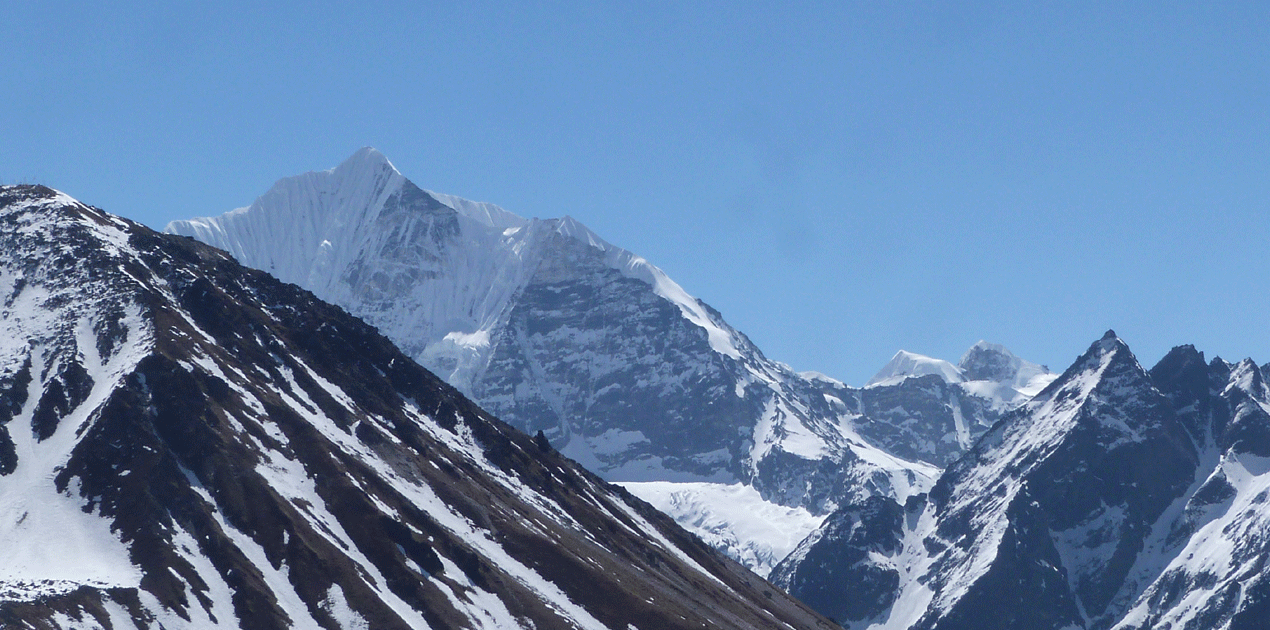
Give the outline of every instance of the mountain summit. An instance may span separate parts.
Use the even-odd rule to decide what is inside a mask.
[[[419,362],[474,397],[488,409],[531,433],[542,430],[558,448],[612,479],[636,480],[663,477],[666,470],[697,479],[732,479],[742,471],[731,461],[745,439],[734,422],[743,401],[721,397],[719,409],[686,417],[672,405],[686,394],[736,389],[735,380],[715,357],[736,361],[758,355],[746,339],[644,259],[609,244],[574,219],[522,219],[495,206],[424,191],[405,178],[379,152],[366,147],[334,169],[283,179],[250,206],[216,218],[172,222],[167,231],[192,236],[228,251],[245,264],[307,288],[371,322]],[[675,364],[651,363],[651,357],[677,356]],[[704,430],[684,435],[679,428],[685,425]]]

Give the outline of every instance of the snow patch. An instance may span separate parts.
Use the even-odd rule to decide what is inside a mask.
[[[808,535],[819,527],[825,517],[814,515],[804,508],[792,508],[765,501],[755,488],[741,484],[655,482],[626,482],[618,484],[673,518],[683,527],[764,577]]]
[[[338,584],[332,584],[326,596],[320,604],[321,608],[329,614],[341,630],[370,630],[370,625],[364,618],[349,606],[342,589]]]

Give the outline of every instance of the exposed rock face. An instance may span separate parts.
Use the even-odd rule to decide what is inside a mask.
[[[1270,494],[1270,466],[1262,461],[1270,440],[1270,399],[1260,369],[1250,360],[1233,366],[1219,360],[1205,364],[1202,354],[1188,346],[1176,349],[1147,373],[1120,340],[1110,332],[1035,399],[1010,414],[943,474],[928,497],[905,505],[903,527],[862,529],[860,512],[836,512],[773,572],[774,580],[798,594],[822,599],[818,608],[851,627],[922,628],[1225,628],[1264,624],[1261,592],[1267,589],[1260,569],[1270,551],[1270,523],[1261,505]],[[840,590],[836,609],[831,594],[815,590],[832,578],[842,583],[875,574],[899,583],[894,599],[857,601]]]
[[[668,518],[486,413],[404,355],[374,329],[301,289],[240,266],[225,253],[187,239],[160,235],[41,187],[0,187],[0,532],[0,626],[43,628],[572,628],[829,627],[828,622],[679,529]]]
[[[886,497],[872,496],[860,503],[842,506],[829,517],[823,526],[802,542],[797,552],[799,561],[780,563],[770,578],[799,597],[802,601],[835,620],[860,620],[860,611],[881,611],[890,608],[899,589],[900,573],[895,568],[872,562],[873,555],[893,556],[899,554],[903,536],[904,510],[900,505]]]

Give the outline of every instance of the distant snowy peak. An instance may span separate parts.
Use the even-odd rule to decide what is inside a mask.
[[[980,340],[964,354],[958,364],[902,350],[897,353],[864,387],[893,385],[907,378],[932,374],[939,375],[948,383],[957,383],[971,381],[992,381],[1010,385],[1020,390],[1041,382],[1047,384],[1058,376],[1044,366],[1021,359],[1002,345]]]
[[[856,415],[853,422],[860,434],[899,456],[927,462],[943,467],[954,461],[1005,414],[1027,402],[1057,377],[1046,368],[1019,358],[1002,346],[981,341],[965,353],[959,365],[907,351],[899,351],[868,384],[857,390],[813,373],[804,373],[802,377]]]
[[[908,378],[933,374],[939,376],[948,383],[958,383],[966,380],[960,369],[950,362],[900,350],[864,387],[873,387],[894,385]]]
[[[866,388],[895,386],[910,378],[936,374],[948,384],[957,384],[969,394],[991,400],[1000,409],[1016,406],[1038,393],[1058,376],[1044,366],[1020,359],[1002,345],[980,341],[968,350],[956,366],[947,361],[901,350],[866,384]]]
[[[970,348],[963,356],[958,364],[958,368],[967,381],[992,381],[1007,384],[1029,396],[1034,395],[1059,376],[1051,372],[1047,367],[1021,359],[1002,345],[981,341]]]
[[[366,146],[332,169],[283,178],[250,205],[216,217],[205,217],[170,222],[165,231],[193,237],[226,250],[247,265],[268,271],[287,282],[309,286],[326,279],[341,263],[346,265],[368,242],[367,231],[387,223],[397,228],[396,239],[401,242],[415,236],[404,228],[431,228],[437,236],[440,228],[450,228],[459,215],[482,226],[501,231],[524,226],[528,221],[492,204],[475,202],[422,190],[399,173],[389,160],[378,151]]]
[[[228,251],[246,265],[267,271],[281,279],[311,289],[322,298],[344,303],[345,285],[388,284],[395,291],[410,293],[419,285],[449,274],[457,285],[495,283],[494,295],[516,292],[550,254],[549,238],[559,235],[601,252],[607,265],[627,277],[641,280],[679,308],[686,318],[705,329],[714,350],[737,359],[741,340],[696,299],[642,257],[610,244],[570,215],[555,219],[525,219],[494,204],[423,190],[402,175],[384,155],[372,147],[362,148],[335,168],[282,179],[251,205],[219,216],[169,222],[165,232],[190,236]],[[455,310],[470,312],[506,307],[506,301],[483,295],[459,295]],[[498,317],[498,313],[485,312],[459,327],[471,329]],[[368,289],[352,286],[351,300],[365,300]],[[492,264],[480,265],[474,258],[492,258]],[[401,266],[422,267],[422,276]],[[474,273],[494,274],[495,278],[473,277]]]

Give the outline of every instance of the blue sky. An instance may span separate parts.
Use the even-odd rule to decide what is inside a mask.
[[[643,255],[749,335],[769,357],[860,385],[899,348],[953,360],[980,338],[1005,344],[1022,356],[1062,369],[1108,328],[1115,328],[1149,367],[1174,345],[1191,342],[1210,356],[1270,361],[1270,263],[1270,3],[1094,3],[635,3],[280,3],[47,3],[7,6],[5,37],[0,39],[0,182],[39,182],[152,226],[247,205],[280,177],[332,167],[363,145],[376,146],[421,187],[499,204],[523,216],[574,216],[609,240]]]

